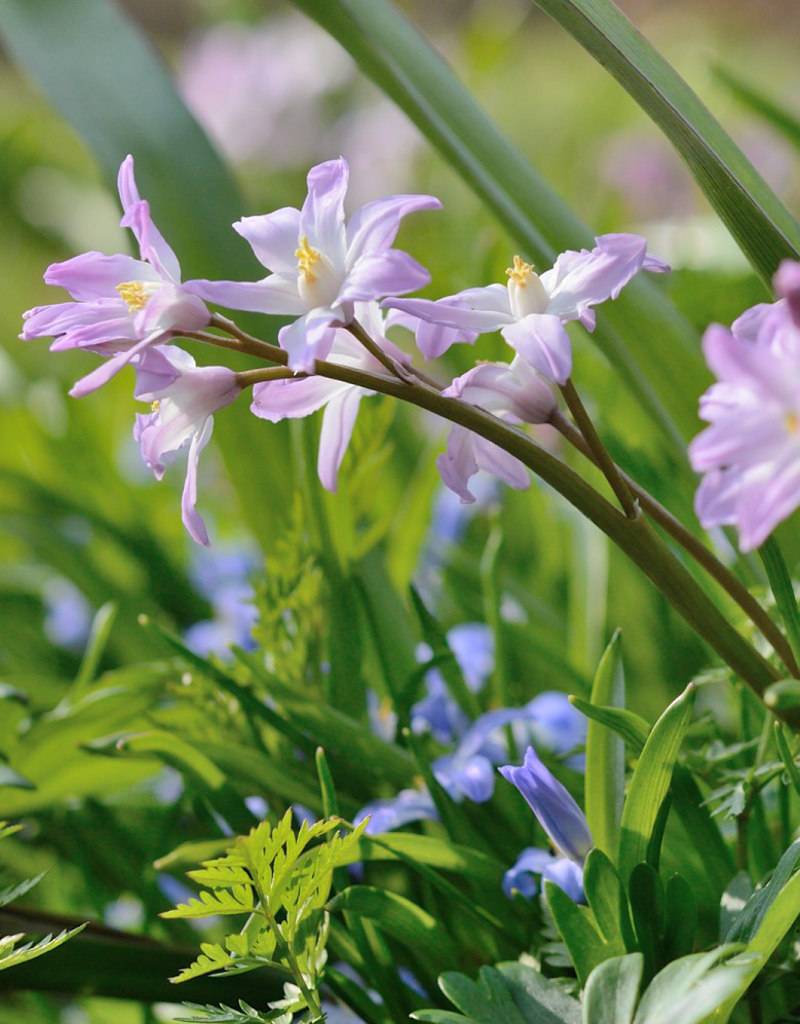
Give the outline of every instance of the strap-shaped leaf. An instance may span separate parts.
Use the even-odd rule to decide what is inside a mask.
[[[622,808],[624,788],[624,745],[622,739],[615,735],[609,727],[590,717],[588,725],[586,744],[585,805],[587,820],[596,847],[610,856],[614,856],[618,845],[618,827]],[[594,678],[591,695],[591,704],[602,706],[625,706],[625,683],[621,660],[620,641],[621,633],[616,630],[600,661]]]
[[[496,126],[440,56],[388,0],[295,0],[296,5],[321,25],[349,51],[364,72],[401,107],[470,187],[478,194],[523,247],[527,256],[546,267],[556,252],[566,248],[580,248],[592,243],[591,233]],[[696,423],[694,399],[685,382],[701,371],[694,332],[654,284],[644,279],[632,282],[620,298],[603,309],[594,338],[627,379],[655,419],[675,442],[682,432],[693,433]]]
[[[685,81],[653,47],[610,0],[534,0],[538,5],[562,25],[592,56],[608,70],[662,130],[687,163],[695,179],[749,261],[767,283],[783,258],[797,258],[800,253],[800,226]]]
[[[690,684],[682,694],[670,704],[655,723],[641,754],[632,778],[622,814],[618,869],[623,882],[626,886],[634,867],[647,859],[648,847],[655,832],[662,804],[669,790],[676,759],[691,716],[695,693],[694,685]]]

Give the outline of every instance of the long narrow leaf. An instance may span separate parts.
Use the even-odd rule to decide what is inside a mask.
[[[610,0],[534,0],[537,4],[563,26],[592,56],[608,70],[661,129],[683,157],[701,188],[756,271],[768,283],[782,258],[797,258],[800,253],[800,226],[685,81],[677,73]]]

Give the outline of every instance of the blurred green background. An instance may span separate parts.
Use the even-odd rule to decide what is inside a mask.
[[[229,624],[202,581],[203,564],[179,522],[180,468],[157,485],[140,464],[131,437],[134,406],[128,374],[81,402],[66,397],[69,385],[90,367],[92,356],[48,354],[46,342],[17,341],[22,310],[60,298],[40,281],[45,265],[84,250],[127,251],[116,203],[83,144],[7,61],[0,66],[0,438],[0,683],[25,693],[28,704],[5,701],[0,722],[0,753],[17,766],[20,723],[56,707],[77,672],[92,613],[110,599],[120,607],[101,665],[106,671],[160,657],[166,652],[136,620],[145,611],[185,633],[198,622],[215,622],[222,637]],[[314,428],[256,422],[243,402],[217,416],[217,433],[201,466],[200,505],[219,551],[246,554],[259,580],[286,573],[286,546],[319,543],[298,527],[322,510],[342,566],[377,559],[401,596],[414,580],[445,626],[490,618],[500,607],[500,642],[510,695],[519,703],[543,689],[584,689],[611,629],[622,627],[631,706],[651,717],[708,661],[708,653],[624,558],[537,482],[521,493],[483,487],[484,500],[466,512],[441,491],[433,462],[446,434],[441,423],[375,398],[365,405],[337,495],[323,495],[305,471]],[[433,192],[444,200],[444,212],[416,217],[404,227],[400,243],[432,270],[432,296],[500,278],[516,246],[405,118],[366,81],[334,41],[287,5],[251,2],[131,2],[123,5],[170,67],[189,106],[237,174],[247,214],[301,201],[307,166],[341,153],[352,163],[352,205],[391,192]],[[729,321],[764,293],[669,144],[609,76],[555,25],[522,0],[401,4],[533,164],[594,231],[638,231],[675,271],[661,286],[700,333],[710,320]],[[800,206],[800,168],[795,149],[767,123],[742,107],[714,73],[719,66],[733,70],[793,110],[800,110],[796,47],[800,7],[782,2],[653,2],[620,5],[705,100],[793,212]],[[7,867],[29,871],[28,858],[54,867],[34,896],[41,906],[139,928],[141,892],[153,879],[132,880],[128,912],[116,869],[93,895],[82,889],[78,864],[89,813],[104,817],[107,801],[147,808],[138,784],[153,772],[127,764],[102,769],[88,758],[69,769],[54,759],[36,790],[0,788],[0,817],[26,817],[33,842],[0,850]],[[577,378],[612,450],[673,510],[690,520],[693,479],[663,448],[652,425],[596,348],[576,335]],[[125,1022],[142,1020],[139,1007],[32,998],[0,1014],[0,1021]],[[442,376],[504,352],[498,338],[482,338],[475,350],[459,345],[448,354]],[[170,847],[145,828],[128,870],[134,874]],[[701,373],[673,384],[697,396],[707,382]],[[178,254],[202,275],[203,252]],[[496,562],[487,568],[487,543],[500,545]],[[275,325],[249,321],[269,339]],[[214,220],[212,207],[196,214]]]

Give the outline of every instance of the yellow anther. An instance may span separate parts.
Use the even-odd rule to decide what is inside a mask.
[[[115,289],[126,304],[130,312],[133,313],[143,309],[150,297],[143,282],[139,281],[128,281],[116,285]]]
[[[796,413],[791,413],[786,416],[785,422],[787,429],[791,434],[797,434],[800,430],[800,416]]]
[[[155,413],[159,412],[160,408],[160,400],[154,400],[151,404],[151,412]]]
[[[313,271],[313,269],[319,261],[321,257],[320,252],[310,245],[307,235],[305,235],[301,237],[299,246],[295,252],[298,262],[298,272],[303,275],[306,282],[310,283],[316,281],[316,275]]]
[[[527,263],[519,255],[515,255],[513,259],[513,266],[506,269],[506,275],[516,284],[523,287],[528,283],[534,272],[534,268],[533,264]]]

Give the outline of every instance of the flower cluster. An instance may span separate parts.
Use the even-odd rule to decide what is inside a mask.
[[[740,316],[729,329],[716,324],[707,329],[703,341],[704,357],[717,380],[700,399],[700,416],[710,424],[689,446],[692,467],[704,475],[696,497],[697,515],[706,528],[732,524],[738,528],[741,549],[748,552],[762,544],[777,525],[800,505],[800,390],[797,383],[800,370],[800,263],[784,261],[773,280],[779,301],[756,305]]]
[[[507,283],[473,288],[437,301],[398,298],[430,283],[426,269],[393,244],[403,219],[412,212],[440,209],[440,200],[428,195],[397,195],[369,202],[348,219],[344,213],[349,167],[342,157],[311,168],[304,205],[240,219],[234,226],[269,273],[257,282],[182,280],[178,259],[154,224],[147,201],[139,195],[131,156],[122,161],[118,183],[124,226],[131,229],[139,246],[139,258],[90,252],[47,268],[45,282],[66,288],[73,301],[38,307],[24,314],[23,339],[53,336],[52,350],[83,349],[103,358],[103,363],[75,384],[70,394],[80,397],[103,385],[128,363],[136,369],[135,397],[151,404],[150,413],[137,415],[133,433],[145,462],[158,479],[178,451],[188,450],[182,505],[183,524],[198,543],[208,544],[206,526],[196,509],[198,460],[212,433],[214,413],[233,402],[244,388],[253,385],[251,411],[271,422],[324,410],[318,468],[322,485],[333,491],[362,400],[373,389],[324,370],[324,366],[357,371],[363,379],[391,372],[396,380],[427,379],[386,335],[394,325],[412,330],[422,357],[435,359],[456,342],[473,343],[479,334],[498,329],[516,354],[509,363],[480,363],[441,390],[442,397],[478,407],[509,424],[547,423],[557,406],[551,384],[564,385],[571,372],[571,344],[564,325],[576,320],[592,330],[595,306],[617,295],[639,270],[662,271],[667,267],[649,255],[643,238],[630,234],[601,235],[592,250],[565,251],[541,277],[518,255],[507,272]],[[179,337],[222,343],[209,327],[235,334],[235,324],[210,312],[208,302],[232,309],[294,318],[278,332],[281,360],[289,367],[257,381],[221,366],[200,366],[172,341]],[[469,480],[482,469],[515,488],[527,487],[529,475],[523,464],[499,446],[456,424],[438,463],[443,481],[465,504],[475,500]]]

